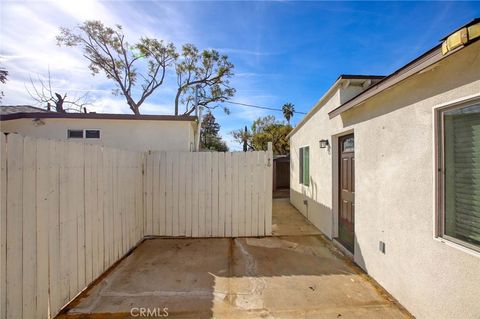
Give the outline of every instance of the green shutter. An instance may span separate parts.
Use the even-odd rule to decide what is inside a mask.
[[[445,234],[477,245],[480,245],[480,104],[466,108],[445,112],[445,126],[444,128],[445,140]]]
[[[305,147],[304,150],[304,156],[303,173],[304,171],[303,178],[303,183],[305,186],[309,186],[309,147]]]

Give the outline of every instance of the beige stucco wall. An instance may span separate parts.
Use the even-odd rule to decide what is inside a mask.
[[[435,238],[435,205],[434,136],[433,117],[434,107],[480,93],[480,41],[443,60],[432,69],[412,77],[371,99],[364,104],[331,120],[323,112],[314,117],[291,138],[291,171],[292,181],[291,202],[305,213],[302,202],[304,196],[308,197],[308,218],[330,237],[334,236],[336,225],[336,169],[333,164],[337,161],[335,139],[337,133],[344,131],[353,131],[355,135],[355,227],[356,239],[354,260],[406,307],[416,318],[480,318],[480,254],[442,240]],[[311,186],[306,188],[298,184],[298,147],[310,144],[310,160]],[[318,140],[328,137],[333,141],[334,149],[329,153],[318,147]],[[382,254],[378,248],[380,239],[386,243],[386,253]]]
[[[32,119],[16,119],[18,120],[0,121],[0,128],[2,132],[13,132],[28,136],[63,140],[67,138],[67,129],[101,129],[101,139],[82,139],[81,141],[94,144],[99,144],[124,149],[143,151],[150,150],[166,150],[189,151],[193,148],[194,142],[194,130],[196,126],[195,122],[181,121],[135,120],[86,119],[42,119],[45,125],[35,126]],[[81,139],[73,139],[77,142]]]

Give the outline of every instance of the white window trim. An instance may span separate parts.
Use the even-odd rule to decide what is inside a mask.
[[[433,131],[433,151],[434,183],[433,196],[434,206],[433,223],[434,227],[433,238],[437,241],[476,257],[480,257],[480,249],[476,246],[451,237],[443,234],[442,219],[444,215],[442,211],[443,207],[443,187],[442,189],[443,183],[440,170],[440,161],[444,159],[440,153],[439,155],[439,145],[444,141],[439,131],[442,125],[440,115],[446,110],[469,105],[476,103],[480,103],[480,92],[434,106],[432,115]]]

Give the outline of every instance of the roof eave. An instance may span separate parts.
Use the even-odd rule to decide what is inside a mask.
[[[119,114],[95,113],[61,113],[51,112],[25,113],[19,112],[21,113],[6,114],[0,116],[0,121],[4,121],[27,118],[54,119],[83,119],[106,120],[142,120],[165,121],[188,121],[192,122],[197,120],[197,117],[193,116],[187,116],[183,115],[179,116],[169,115],[141,115]]]

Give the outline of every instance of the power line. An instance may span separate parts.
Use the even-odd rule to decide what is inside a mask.
[[[262,106],[255,105],[242,103],[238,102],[229,101],[225,101],[223,102],[233,104],[240,105],[255,108],[268,110],[284,112],[282,111],[284,110],[275,108],[270,107]],[[293,113],[302,114],[306,114],[308,113],[298,111],[294,111]]]

